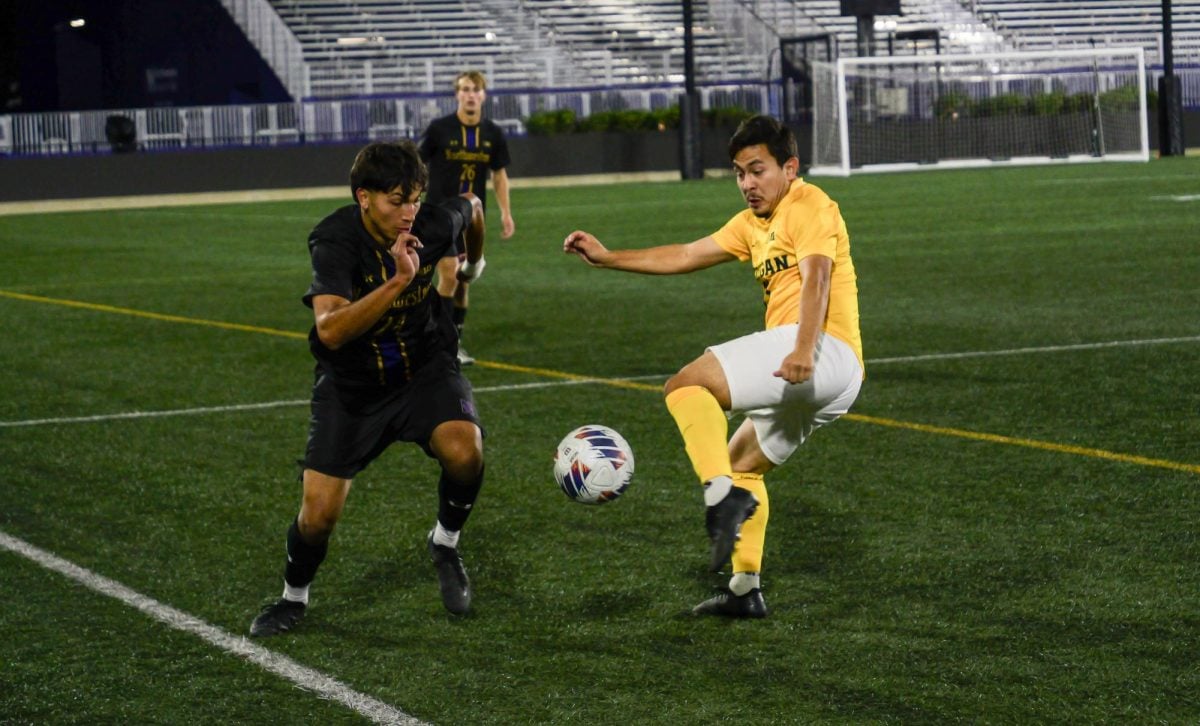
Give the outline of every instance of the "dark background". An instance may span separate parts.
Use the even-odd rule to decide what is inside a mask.
[[[0,0],[0,113],[109,109],[113,108],[237,104],[287,101],[290,97],[268,66],[264,63],[225,10],[215,0]],[[87,25],[78,29],[69,27],[68,20],[82,17]]]

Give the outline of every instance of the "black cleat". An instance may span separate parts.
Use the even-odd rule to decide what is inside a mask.
[[[713,572],[717,572],[730,562],[736,540],[740,537],[740,529],[743,522],[753,515],[758,505],[758,500],[750,491],[737,487],[732,487],[727,495],[717,504],[706,508],[706,527],[711,543],[711,557],[709,569]]]
[[[305,603],[281,599],[263,608],[252,624],[250,630],[251,637],[263,637],[275,635],[288,631],[298,624],[303,617],[306,607]]]
[[[765,618],[768,613],[760,588],[755,588],[744,595],[738,596],[727,590],[722,590],[715,596],[697,605],[692,611],[693,615],[714,615],[735,618]]]
[[[427,546],[433,564],[437,571],[442,599],[446,609],[456,615],[464,614],[469,610],[471,601],[471,592],[469,580],[461,556],[456,548],[434,544],[432,530],[427,538]]]

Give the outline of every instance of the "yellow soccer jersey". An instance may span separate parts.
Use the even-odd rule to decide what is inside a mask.
[[[823,330],[851,345],[861,364],[863,360],[860,330],[856,274],[850,254],[848,233],[837,204],[817,187],[797,178],[769,218],[759,218],[749,209],[743,210],[712,235],[717,244],[740,260],[752,262],[755,276],[764,288],[765,328],[798,322],[801,282],[798,261],[812,254],[820,254],[832,260],[829,303]]]

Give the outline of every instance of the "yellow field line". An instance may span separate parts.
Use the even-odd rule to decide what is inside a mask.
[[[907,430],[999,444],[1017,446],[1150,467],[1169,469],[1200,474],[1200,465],[1191,464],[1118,453],[1104,450],[917,423],[908,422],[859,414],[848,414],[843,417],[851,421]],[[138,317],[168,322],[196,325],[296,339],[308,339],[306,334],[287,330],[164,314],[102,304],[47,297],[0,290],[0,297]],[[564,380],[589,381],[613,387],[643,391],[660,392],[661,386],[628,381],[592,377],[554,370],[481,360],[475,364],[483,368],[521,373]]]
[[[660,392],[662,385],[653,385],[615,379],[597,378],[548,369],[531,367],[490,361],[477,360],[476,365],[487,368],[506,371],[523,373],[558,379],[581,381],[589,381],[613,387],[644,391]]]
[[[1166,460],[1117,453],[1099,449],[984,433],[946,427],[900,421],[858,414],[847,414],[842,418],[864,423],[980,441],[1038,449],[1059,453],[1065,453],[1145,466],[1170,469],[1200,474],[1200,465],[1188,464]]]
[[[20,300],[137,317],[169,322],[195,325],[299,339],[306,339],[308,334],[271,328],[157,313],[109,305],[61,299],[0,290],[0,296]]]

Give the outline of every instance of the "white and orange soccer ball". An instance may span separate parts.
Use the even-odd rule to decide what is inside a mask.
[[[587,504],[602,504],[618,498],[629,486],[633,476],[635,466],[633,452],[624,438],[613,429],[600,425],[586,425],[573,430],[562,439],[555,454],[554,469],[555,478],[565,494],[574,501]]]

